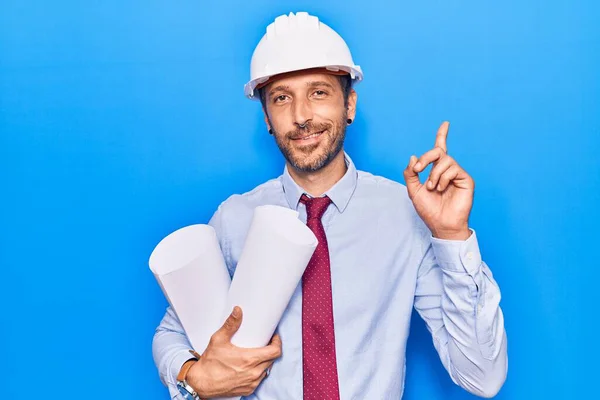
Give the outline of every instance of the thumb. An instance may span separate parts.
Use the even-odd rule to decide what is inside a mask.
[[[242,312],[241,307],[235,306],[230,314],[223,324],[221,328],[217,332],[217,336],[221,339],[225,341],[230,341],[233,336],[238,330],[241,325],[242,319]]]
[[[414,172],[414,166],[418,160],[417,156],[411,155],[409,163],[407,167],[404,171],[404,176],[409,196],[412,198],[420,188],[422,185],[420,182],[418,173]]]

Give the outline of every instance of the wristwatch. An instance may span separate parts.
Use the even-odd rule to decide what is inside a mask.
[[[200,400],[200,399],[197,394],[191,386],[184,380],[185,381],[178,381],[177,384],[178,389],[183,399],[188,400]]]
[[[191,358],[190,360],[186,361],[180,371],[177,377],[177,387],[184,400],[201,400],[195,390],[187,383],[186,376],[190,368],[192,367],[193,363],[188,363],[188,361],[193,360],[198,360],[195,358]]]

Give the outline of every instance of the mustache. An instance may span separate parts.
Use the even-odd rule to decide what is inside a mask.
[[[323,123],[325,122],[320,123],[309,121],[303,129],[298,127],[295,129],[287,132],[286,136],[290,139],[300,139],[309,135],[327,130],[332,128],[332,123]]]

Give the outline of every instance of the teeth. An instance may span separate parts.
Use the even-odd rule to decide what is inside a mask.
[[[317,136],[321,134],[320,133],[317,133],[310,135],[306,137],[302,138],[302,140],[307,140],[309,139]]]

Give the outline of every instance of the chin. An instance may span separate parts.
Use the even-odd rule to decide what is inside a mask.
[[[327,166],[331,162],[335,155],[330,155],[325,151],[318,148],[313,151],[309,152],[295,151],[291,159],[287,159],[293,167],[298,170],[304,172],[315,172]]]
[[[300,172],[310,173],[319,171],[331,163],[343,148],[344,136],[333,141],[330,137],[323,137],[324,140],[314,144],[306,145],[298,145],[292,141],[282,142],[276,141],[284,157],[293,168]]]

